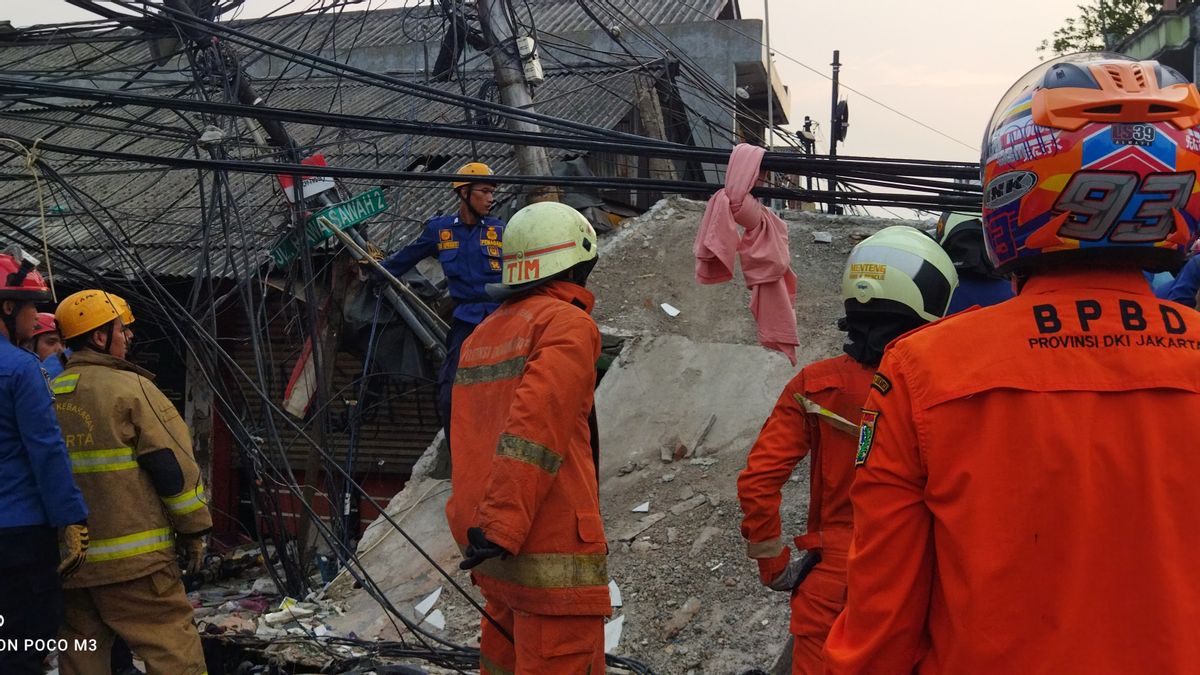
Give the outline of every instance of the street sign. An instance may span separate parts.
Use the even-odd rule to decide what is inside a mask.
[[[328,177],[301,175],[302,185],[299,191],[304,200],[326,191],[334,189],[336,185],[333,179]],[[277,175],[287,201],[294,203],[296,190],[293,185],[293,175]],[[323,154],[319,153],[302,159],[300,163],[304,165],[325,167],[327,163]]]
[[[315,246],[332,236],[333,232],[320,221],[322,217],[341,231],[360,223],[386,210],[387,205],[383,189],[375,187],[346,201],[323,208],[311,214],[304,229],[310,247]],[[300,254],[293,237],[289,232],[273,247],[270,253],[276,268],[286,267]]]

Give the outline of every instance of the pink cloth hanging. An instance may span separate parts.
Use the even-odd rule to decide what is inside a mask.
[[[740,143],[733,149],[726,173],[725,188],[717,191],[709,201],[693,247],[696,263],[696,280],[702,284],[716,284],[732,279],[735,253],[740,261],[745,282],[752,294],[750,308],[757,324],[759,342],[765,347],[783,352],[795,366],[798,340],[795,310],[796,277],[791,269],[787,225],[772,211],[749,193],[756,183],[764,148]],[[738,224],[745,230],[739,236]]]

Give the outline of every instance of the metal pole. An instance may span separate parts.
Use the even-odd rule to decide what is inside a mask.
[[[814,154],[815,138],[807,135],[804,138],[804,144],[805,154],[811,157]],[[812,120],[810,116],[805,116],[804,125],[803,129],[807,134],[811,134]],[[811,173],[806,176],[807,190],[813,191],[813,179]]]
[[[831,112],[829,130],[829,158],[834,159],[837,155],[837,132],[836,125],[839,90],[840,50],[834,50],[832,64],[832,83]],[[828,213],[833,214],[840,212],[836,203],[832,198],[828,205]],[[831,194],[836,190],[837,181],[835,176],[831,175],[829,179],[829,190]]]
[[[485,36],[489,41],[494,72],[502,103],[528,111],[535,111],[533,100],[524,79],[524,70],[516,50],[514,30],[503,10],[503,3],[497,0],[477,0],[478,14]],[[528,175],[547,176],[551,175],[549,160],[544,148],[524,145],[515,145],[514,149],[521,173]],[[533,186],[528,191],[529,201],[557,200],[556,188],[549,186]],[[540,126],[531,122],[511,118],[506,121],[509,130],[516,132],[540,133]]]
[[[768,151],[773,150],[774,108],[773,83],[773,61],[771,49],[771,41],[769,11],[769,0],[764,0],[764,24],[767,70],[767,92],[768,126],[764,135]]]

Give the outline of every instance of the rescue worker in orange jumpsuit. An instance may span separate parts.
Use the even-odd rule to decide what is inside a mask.
[[[944,315],[958,281],[953,262],[938,244],[914,228],[893,225],[859,243],[851,253],[841,280],[846,317],[840,322],[848,333],[843,355],[807,365],[787,384],[749,453],[746,466],[738,477],[738,493],[744,515],[741,528],[749,556],[757,561],[762,583],[771,589],[791,593],[792,672],[797,675],[822,673],[822,648],[828,631],[842,608],[846,592],[846,559],[852,525],[849,489],[853,477],[857,427],[850,419],[857,419],[886,344],[903,333]],[[793,540],[801,555],[793,560],[791,548],[783,539],[780,513],[781,491],[798,463],[811,452],[810,488],[807,533]]]
[[[855,515],[847,604],[826,642],[827,670],[834,674],[1195,673],[1200,665],[1200,590],[1199,559],[1200,459],[1193,430],[1177,421],[1200,418],[1200,312],[1154,297],[1141,271],[1178,268],[1200,217],[1200,193],[1196,193],[1200,92],[1167,65],[1108,54],[1082,54],[1045,63],[1020,80],[1001,101],[983,139],[983,216],[989,252],[999,271],[1017,276],[1020,293],[1006,302],[949,317],[903,336],[890,346],[879,369],[883,390],[871,390],[863,414],[851,498]]]
[[[57,325],[73,351],[66,370],[51,383],[58,417],[76,481],[90,510],[90,554],[79,571],[65,582],[65,622],[58,636],[72,647],[59,653],[62,675],[90,675],[110,672],[110,649],[119,635],[146,664],[147,675],[205,675],[206,669],[201,643],[182,581],[175,547],[185,549],[189,571],[197,572],[205,556],[205,536],[212,526],[206,492],[192,452],[190,431],[172,402],[153,384],[152,375],[126,360],[133,316],[123,299],[93,288],[66,297],[56,310]]]
[[[590,314],[595,298],[584,286],[598,256],[595,230],[581,214],[565,204],[550,202],[530,204],[513,216],[506,230],[503,283],[489,287],[489,292],[505,301],[465,341],[453,392],[452,493],[446,508],[449,527],[466,556],[460,567],[470,570],[486,601],[481,640],[481,672],[491,675],[571,675],[604,673],[603,617],[611,615],[606,539],[598,505],[593,398],[595,363],[600,353],[600,333]]]

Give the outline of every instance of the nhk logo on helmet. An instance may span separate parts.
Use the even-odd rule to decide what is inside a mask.
[[[567,241],[541,248],[504,256],[504,277],[504,284],[514,284],[542,279],[541,266],[541,258],[546,255],[577,247],[576,241]],[[555,273],[562,270],[555,270]]]

